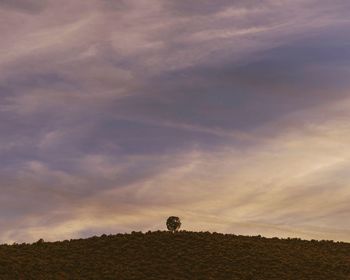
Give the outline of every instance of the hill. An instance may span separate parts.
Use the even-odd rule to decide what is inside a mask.
[[[308,241],[297,239],[285,239],[242,236],[204,232],[191,232],[181,231],[174,234],[167,232],[158,231],[145,233],[135,232],[128,234],[120,234],[57,242],[47,242],[39,241],[33,244],[0,245],[0,279],[46,279],[116,279],[120,280],[127,279],[143,280],[152,279],[260,279],[297,280],[305,279],[326,280],[350,279],[350,243],[327,241]]]

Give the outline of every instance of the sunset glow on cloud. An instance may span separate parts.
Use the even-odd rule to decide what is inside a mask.
[[[239,234],[341,240],[350,242],[350,147],[350,2],[343,0],[328,1],[318,0],[209,1],[131,0],[126,1],[100,0],[5,0],[0,2],[0,176],[0,242],[13,242],[69,239],[109,233],[165,229],[165,219],[172,214],[181,217],[183,230],[214,231]]]

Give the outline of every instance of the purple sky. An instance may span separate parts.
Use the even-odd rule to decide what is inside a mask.
[[[171,215],[181,216],[183,229],[226,232],[239,234],[345,240],[350,241],[350,3],[346,0],[187,1],[181,0],[0,0],[0,189],[0,242],[13,242],[66,239],[109,233],[165,229],[165,219]]]

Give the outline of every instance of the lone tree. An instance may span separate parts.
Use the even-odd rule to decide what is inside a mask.
[[[176,231],[178,231],[181,225],[180,218],[175,216],[171,216],[167,219],[166,223],[168,230],[174,233]]]

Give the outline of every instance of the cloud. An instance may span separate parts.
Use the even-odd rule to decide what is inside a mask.
[[[47,4],[47,0],[42,1],[38,0],[27,0],[29,1],[23,0],[13,0],[15,1],[8,0],[4,0],[0,2],[0,7],[7,9],[12,9],[16,11],[28,13],[35,13],[33,14],[40,12],[45,8]]]
[[[0,165],[2,200],[0,241],[7,242],[46,239],[63,239],[96,233],[164,228],[163,220],[175,212],[183,218],[185,228],[254,234],[331,238],[347,240],[349,225],[345,222],[347,190],[348,89],[349,48],[346,39],[349,28],[347,13],[350,7],[347,1],[249,1],[190,2],[182,1],[89,1],[1,1],[0,6],[0,152]]]
[[[334,117],[324,122],[321,118],[298,128],[291,130],[249,149],[242,150],[228,146],[210,152],[198,149],[181,153],[158,156],[125,156],[122,161],[115,158],[98,155],[91,155],[83,158],[77,163],[79,168],[72,175],[56,170],[51,170],[41,162],[28,162],[21,170],[17,170],[16,188],[26,195],[27,203],[22,204],[27,214],[23,221],[28,227],[28,235],[21,238],[34,240],[45,234],[46,239],[77,237],[79,233],[90,227],[90,232],[101,233],[104,229],[113,232],[113,225],[124,231],[162,228],[162,222],[166,216],[176,213],[184,218],[184,228],[229,232],[286,236],[301,236],[305,238],[330,238],[346,240],[348,226],[344,220],[344,215],[348,210],[347,175],[349,155],[346,148],[349,136],[348,121],[349,116],[345,110],[350,105],[347,100],[327,108]],[[45,201],[36,205],[34,214],[28,215],[31,206],[27,204],[39,195],[45,197]],[[320,107],[311,112],[300,112],[300,123],[305,115],[322,116],[324,108]],[[23,233],[17,233],[13,228],[11,233],[3,233],[3,240],[7,241],[6,236],[10,234],[13,240],[18,240]],[[55,218],[57,210],[60,215]]]

